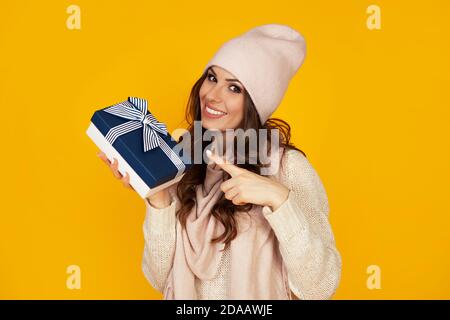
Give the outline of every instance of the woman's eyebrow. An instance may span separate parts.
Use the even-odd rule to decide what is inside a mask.
[[[224,79],[227,81],[233,82],[237,82],[241,84],[242,86],[242,84],[239,80],[235,79]],[[213,68],[208,69],[217,77],[217,75],[214,71]]]

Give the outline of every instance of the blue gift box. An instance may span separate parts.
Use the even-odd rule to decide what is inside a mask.
[[[158,120],[147,110],[147,100],[129,96],[128,100],[96,111],[93,115],[86,133],[111,161],[115,157],[118,161],[118,170],[123,175],[127,172],[130,177],[130,184],[143,199],[179,181],[192,165],[188,155],[178,154],[172,149],[178,144],[167,131],[166,125]]]

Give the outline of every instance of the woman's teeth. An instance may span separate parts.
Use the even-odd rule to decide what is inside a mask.
[[[216,115],[225,115],[226,113],[218,111],[212,109],[207,106],[206,107],[206,111],[211,114]]]

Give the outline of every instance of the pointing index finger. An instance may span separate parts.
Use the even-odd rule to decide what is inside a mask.
[[[214,154],[209,150],[207,150],[205,154],[221,168],[228,173],[233,177],[240,173],[241,173],[241,168],[238,167],[233,164],[225,162],[223,158],[218,156]]]

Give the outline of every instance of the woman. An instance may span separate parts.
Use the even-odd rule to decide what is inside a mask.
[[[271,158],[280,160],[277,172],[267,177],[261,174],[264,165],[258,153],[256,163],[250,163],[250,154],[245,154],[245,163],[238,164],[235,156],[229,160],[207,151],[210,160],[193,166],[178,183],[146,199],[146,217],[143,228],[145,239],[143,262],[143,272],[150,283],[164,294],[164,299],[327,299],[332,297],[340,280],[341,260],[328,219],[328,200],[320,178],[302,152],[290,143],[290,126],[280,119],[269,118],[279,105],[291,79],[303,62],[305,54],[304,38],[296,31],[286,25],[270,24],[257,27],[225,43],[208,63],[201,78],[193,85],[186,113],[191,133],[194,121],[201,120],[203,130],[216,130],[223,133],[228,129],[280,130],[279,149],[269,150]],[[112,163],[101,153],[103,159],[125,186],[130,187],[128,173],[123,178],[117,170],[117,160]],[[270,145],[271,134],[257,138],[267,140],[265,145]],[[227,147],[236,140],[224,143]],[[278,154],[279,158],[271,157]]]

